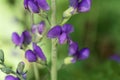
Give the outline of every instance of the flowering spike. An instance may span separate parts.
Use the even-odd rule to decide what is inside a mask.
[[[30,62],[36,62],[37,61],[37,57],[35,53],[31,50],[27,50],[25,54],[25,58]]]
[[[29,2],[28,0],[28,6],[29,10],[33,13],[39,13],[39,11],[40,11],[38,6],[36,2],[35,4],[35,2],[30,0]]]
[[[15,31],[12,35],[12,40],[15,45],[20,46],[22,41],[21,42],[21,38]]]
[[[116,54],[112,54],[114,55],[110,56],[110,59],[116,61],[116,62],[120,62],[120,55]]]
[[[41,59],[45,61],[46,61],[46,58],[41,48],[39,46],[38,47],[36,43],[33,43],[33,49],[36,55]]]
[[[64,24],[62,28],[62,31],[68,34],[73,32],[74,30],[73,26],[70,24]]]
[[[47,34],[47,37],[50,38],[55,38],[59,37],[62,32],[61,26],[56,26],[54,27],[50,30],[49,31]]]
[[[38,5],[42,10],[46,10],[45,11],[50,9],[50,8],[47,2],[45,1],[47,0],[36,0],[38,4]]]

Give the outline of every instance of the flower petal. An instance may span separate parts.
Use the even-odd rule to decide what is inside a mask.
[[[60,44],[64,44],[67,40],[67,34],[66,33],[62,33],[58,38]]]
[[[41,9],[46,11],[47,10],[51,9],[50,8],[47,2],[45,1],[47,0],[37,0],[38,5]]]
[[[70,0],[70,6],[76,8],[77,8],[78,4],[78,1],[80,0]]]
[[[12,34],[12,40],[15,45],[20,46],[21,44],[21,39],[19,35],[15,32]]]
[[[20,80],[20,79],[15,77],[11,75],[7,75],[5,78],[5,80]]]
[[[79,3],[78,7],[78,11],[81,12],[86,12],[90,10],[91,6],[91,0],[83,0]]]
[[[65,24],[64,26],[63,24],[62,31],[68,34],[73,32],[74,30],[73,26],[70,24]]]
[[[45,22],[43,21],[42,20],[38,26],[38,30],[39,34],[42,34],[45,28]]]
[[[49,30],[48,34],[47,32],[47,37],[50,38],[55,38],[59,37],[62,31],[61,26],[56,26]]]
[[[90,53],[90,52],[89,48],[84,48],[80,50],[79,53],[78,60],[83,60],[88,58]]]
[[[25,9],[28,9],[28,1],[30,0],[24,0],[24,5]]]
[[[21,37],[23,38],[23,44],[30,44],[30,43],[32,40],[32,38],[29,32],[27,31],[25,31],[23,32]]]
[[[116,62],[120,62],[120,55],[116,54],[112,54],[114,55],[110,56],[110,59],[116,61]]]
[[[33,49],[36,55],[41,59],[45,61],[46,61],[46,58],[41,48],[39,46],[38,47],[36,43],[33,43]]]
[[[33,51],[31,50],[27,50],[25,54],[25,58],[30,62],[36,62],[37,61],[37,57]]]
[[[33,2],[35,1],[30,0],[29,2],[28,0],[28,6],[29,10],[33,13],[39,13],[39,11],[40,11],[38,6],[37,3]]]
[[[69,46],[69,55],[73,55],[77,53],[76,52],[78,51],[78,44],[75,42],[71,42],[71,44]]]

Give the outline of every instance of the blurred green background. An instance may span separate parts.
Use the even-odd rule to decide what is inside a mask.
[[[119,62],[113,61],[108,58],[113,54],[119,54],[120,52],[120,4],[120,0],[92,0],[92,7],[90,12],[86,13],[81,13],[73,16],[67,23],[69,23],[73,25],[75,30],[71,35],[72,39],[77,42],[79,43],[80,48],[85,47],[89,47],[91,51],[90,57],[86,60],[82,61],[78,61],[77,63],[68,65],[66,66],[62,69],[58,71],[58,80],[120,80],[120,66]],[[18,48],[15,48],[15,47],[11,40],[11,36],[12,32],[17,32],[20,34],[24,29],[29,28],[30,28],[30,18],[29,13],[25,12],[23,4],[23,0],[1,0],[0,3],[0,49],[3,49],[5,53],[5,63],[13,67],[14,71],[19,61],[24,60],[25,62],[25,60],[22,55],[24,55],[24,52]],[[57,0],[57,21],[58,23],[61,19],[63,11],[67,9],[69,4],[68,0]],[[68,46],[66,45],[58,45],[58,60],[59,58],[58,64],[58,68],[62,62],[64,58],[68,56]],[[50,45],[49,40],[45,40],[47,41],[43,41],[48,45],[42,47],[48,59],[48,63],[50,60]],[[46,70],[47,69],[40,69],[39,71],[41,78],[40,80],[50,80],[49,77],[50,77]],[[32,70],[28,73],[29,79],[27,80],[34,80],[34,77],[30,75],[34,75],[33,71]],[[40,22],[41,18],[36,15],[35,16],[35,21],[36,23]],[[0,80],[4,80],[5,74],[1,72],[0,73]],[[32,68],[31,67],[31,65],[27,65],[26,69]],[[47,0],[49,3],[50,5],[50,0]],[[44,77],[44,74],[48,74],[46,75]]]

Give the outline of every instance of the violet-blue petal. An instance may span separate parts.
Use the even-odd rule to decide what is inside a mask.
[[[120,55],[116,54],[112,54],[114,55],[110,56],[110,59],[116,61],[116,62],[120,62]]]
[[[56,38],[60,36],[62,32],[61,26],[56,26],[49,30],[48,34],[47,32],[47,37],[50,38]]]
[[[33,13],[39,13],[40,11],[38,6],[36,2],[32,0],[28,1],[28,6],[29,10]]]
[[[64,44],[67,40],[67,34],[66,33],[62,33],[58,38],[60,44]]]
[[[42,60],[46,61],[46,58],[41,48],[39,46],[38,47],[36,43],[33,43],[33,49],[36,55]]]
[[[21,37],[15,32],[13,33],[12,34],[12,40],[15,45],[20,46],[21,44]]]
[[[25,9],[28,9],[28,1],[30,0],[24,0],[24,5]]]
[[[25,54],[25,58],[30,62],[36,62],[37,61],[37,57],[35,53],[31,50],[27,50]]]
[[[36,0],[38,4],[38,5],[42,10],[46,10],[45,11],[50,9],[50,8],[46,0]]]
[[[42,20],[38,26],[38,30],[39,34],[42,34],[44,32],[45,28],[45,22],[43,21]]]
[[[68,34],[73,32],[74,30],[73,26],[70,24],[64,24],[62,28],[62,31]]]
[[[78,51],[78,44],[75,42],[71,42],[71,44],[69,44],[69,55],[73,55],[77,53],[76,52]]]
[[[23,42],[23,44],[30,44],[32,40],[32,37],[29,32],[25,30],[22,34]]]
[[[79,0],[70,0],[70,6],[74,8],[77,8]]]
[[[7,75],[5,78],[5,80],[20,80],[20,79],[15,77],[11,75]]]
[[[38,26],[36,25],[32,25],[31,31],[33,34],[37,33],[37,30]]]
[[[83,0],[79,3],[78,7],[78,11],[81,12],[86,12],[90,10],[91,6],[91,0]]]
[[[90,52],[89,48],[84,48],[80,50],[78,54],[79,54],[78,59],[79,60],[83,60],[88,58],[90,54]]]

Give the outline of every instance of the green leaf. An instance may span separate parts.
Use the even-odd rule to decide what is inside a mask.
[[[10,69],[12,68],[7,67],[3,67],[2,69],[1,67],[1,71],[7,74],[13,73],[14,72]]]

